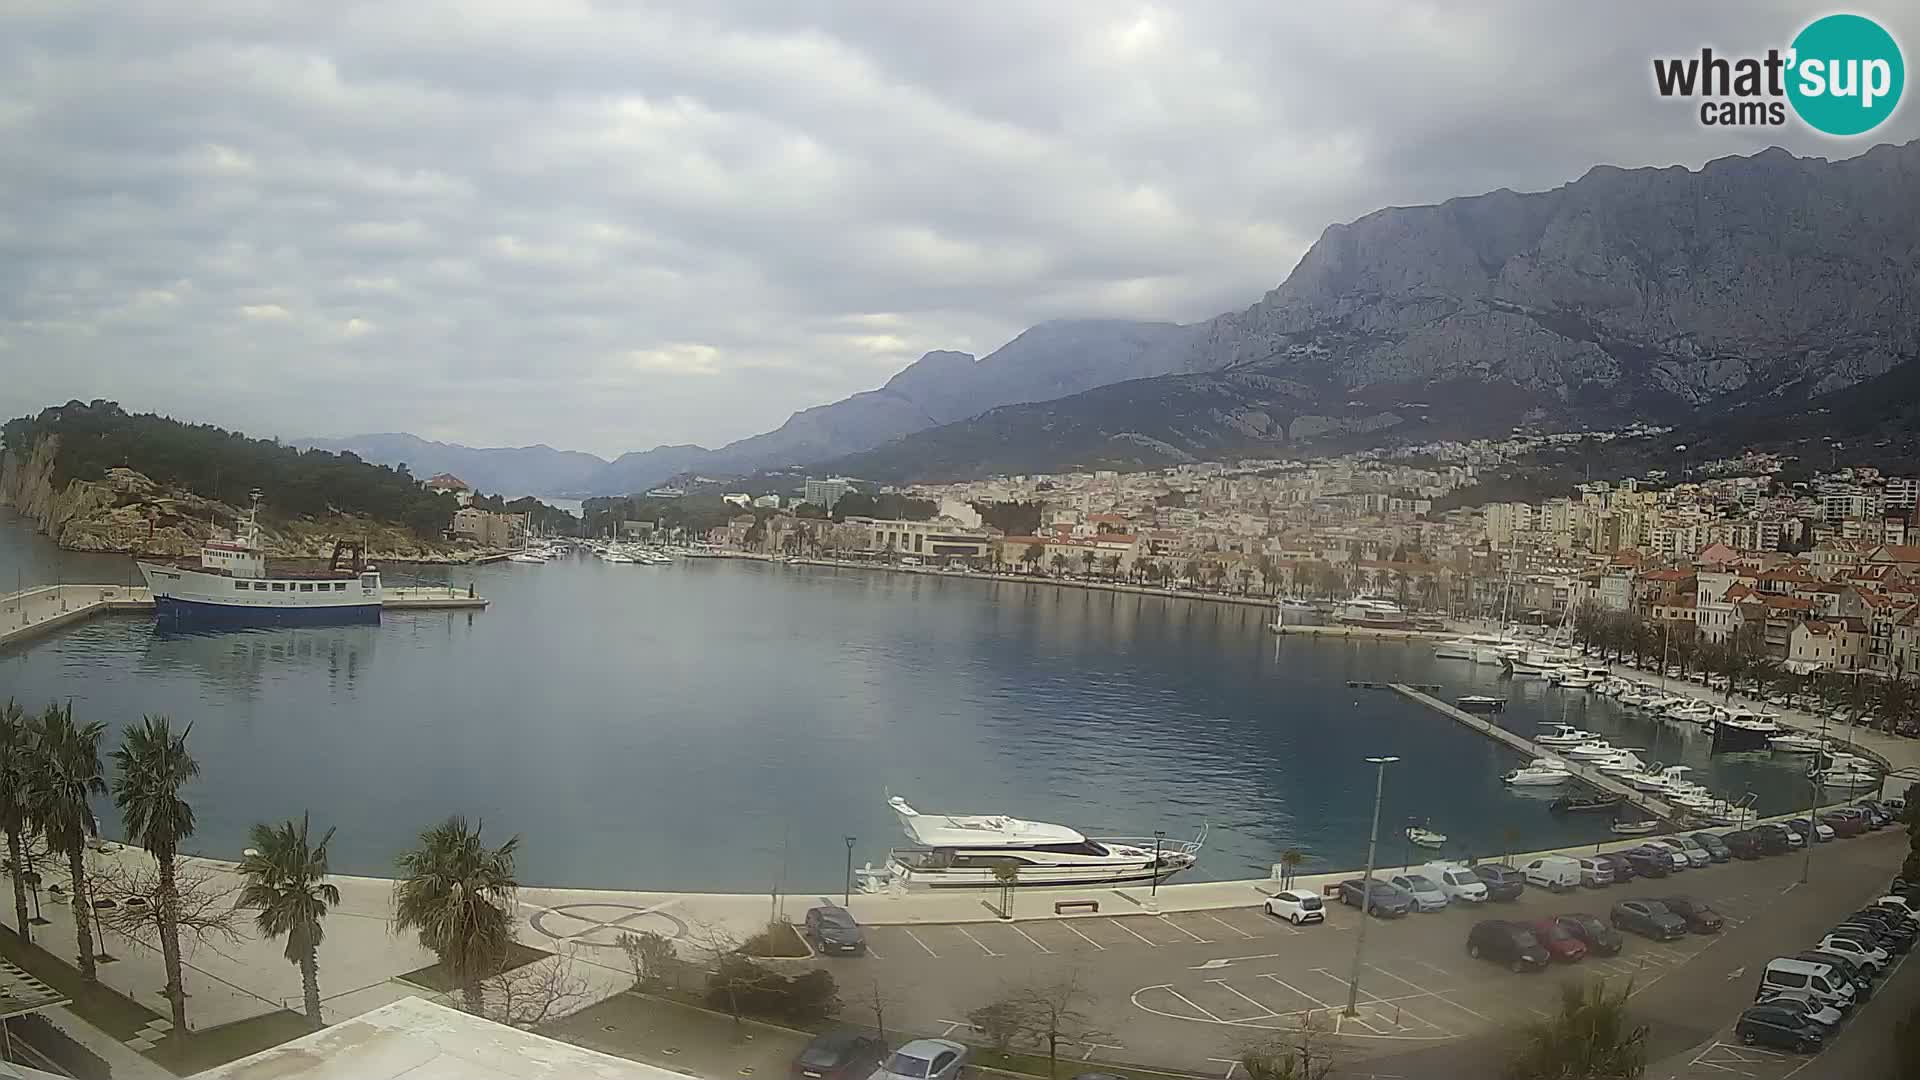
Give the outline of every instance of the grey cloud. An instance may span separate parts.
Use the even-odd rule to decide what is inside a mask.
[[[1325,225],[1389,205],[1570,181],[1592,165],[1690,165],[1778,142],[1797,152],[1846,157],[1866,147],[1788,131],[1714,132],[1651,92],[1647,58],[1699,48],[1764,49],[1820,11],[1796,4],[1193,4],[1127,7],[1096,1],[994,6],[787,2],[279,4],[256,0],[71,4],[13,4],[0,65],[0,412],[96,395],[261,432],[297,435],[400,429],[478,444],[543,442],[609,453],[666,442],[720,442],[777,425],[789,411],[871,387],[929,348],[987,352],[1036,320],[1089,314],[1188,320],[1243,306],[1280,281]],[[1905,8],[1877,13],[1907,42],[1920,42],[1920,17]],[[1920,131],[1911,103],[1874,138],[1901,142]]]

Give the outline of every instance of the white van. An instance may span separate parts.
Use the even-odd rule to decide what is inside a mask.
[[[1459,863],[1431,862],[1419,868],[1418,872],[1433,882],[1452,901],[1462,901],[1477,903],[1486,901],[1489,895],[1486,883],[1470,869]]]
[[[1554,855],[1536,858],[1521,865],[1520,870],[1526,882],[1531,885],[1548,889],[1555,892],[1566,892],[1577,888],[1582,883],[1581,867],[1574,858]]]
[[[1813,999],[1843,1010],[1850,1008],[1855,1000],[1855,991],[1851,981],[1840,974],[1834,966],[1791,958],[1779,958],[1769,962],[1763,973],[1758,996],[1765,997],[1780,993],[1804,994]]]

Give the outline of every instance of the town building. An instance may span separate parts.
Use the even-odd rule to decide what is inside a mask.
[[[824,511],[830,511],[848,491],[852,490],[852,481],[846,478],[837,477],[825,479],[808,478],[804,484],[803,501]]]
[[[468,507],[456,511],[450,532],[456,537],[470,540],[484,547],[504,549],[524,546],[529,530],[529,516],[524,513],[508,513]]]

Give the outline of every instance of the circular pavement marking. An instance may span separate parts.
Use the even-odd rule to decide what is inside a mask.
[[[685,935],[688,927],[681,919],[657,908],[607,902],[590,902],[561,905],[544,909],[532,915],[528,922],[536,931],[553,940],[613,949],[618,949],[617,936],[623,932],[654,931],[673,941]]]

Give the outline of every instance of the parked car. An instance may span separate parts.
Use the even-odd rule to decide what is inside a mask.
[[[1708,852],[1711,861],[1718,863],[1725,863],[1732,857],[1730,849],[1721,836],[1711,832],[1702,831],[1691,834],[1691,838]]]
[[[1664,878],[1670,875],[1672,866],[1671,853],[1638,847],[1621,853],[1630,863],[1635,876],[1643,878]]]
[[[1825,842],[1834,839],[1834,831],[1831,826],[1821,823],[1810,826],[1805,818],[1793,817],[1781,823],[1804,843],[1810,831],[1816,838],[1817,842]]]
[[[967,1062],[970,1050],[965,1045],[944,1039],[915,1039],[903,1045],[888,1058],[883,1066],[872,1074],[870,1080],[955,1080]]]
[[[1459,863],[1433,862],[1419,868],[1419,872],[1432,881],[1453,901],[1463,901],[1471,903],[1483,902],[1490,898],[1488,885],[1471,868]]]
[[[1903,892],[1897,890],[1889,894],[1881,897],[1874,902],[1875,906],[1886,907],[1899,910],[1904,913],[1909,920],[1920,922],[1920,902],[1915,901]]]
[[[1689,932],[1700,934],[1718,933],[1724,927],[1724,918],[1705,902],[1695,897],[1683,895],[1660,898],[1668,910],[1683,920]]]
[[[1311,923],[1325,922],[1324,904],[1320,896],[1308,890],[1282,890],[1267,899],[1264,904],[1265,914],[1285,919],[1296,926]]]
[[[1613,905],[1610,921],[1616,929],[1634,932],[1654,940],[1665,941],[1684,937],[1687,932],[1686,921],[1671,912],[1659,900],[1638,899],[1619,902]]]
[[[1768,962],[1762,973],[1757,999],[1781,993],[1805,994],[1815,1001],[1844,1010],[1850,1009],[1860,998],[1860,991],[1851,977],[1829,957],[1816,954],[1810,958],[1804,955],[1776,958]]]
[[[1596,916],[1588,913],[1578,912],[1558,916],[1555,920],[1563,929],[1586,945],[1590,954],[1603,957],[1617,955],[1623,947],[1623,940],[1619,933]]]
[[[1678,847],[1689,859],[1692,867],[1699,868],[1711,865],[1714,861],[1710,851],[1690,835],[1676,835],[1664,838],[1660,842],[1670,846]]]
[[[857,954],[865,952],[867,946],[864,931],[845,908],[835,905],[824,905],[809,909],[805,917],[803,933],[822,954]]]
[[[1512,867],[1494,863],[1481,863],[1472,867],[1474,874],[1487,884],[1489,898],[1495,900],[1515,900],[1525,892],[1524,878]]]
[[[1670,873],[1680,873],[1692,868],[1693,863],[1690,855],[1676,843],[1670,840],[1662,839],[1660,840],[1651,840],[1641,845],[1641,849],[1663,854],[1668,859]]]
[[[1852,809],[1841,809],[1828,812],[1820,816],[1819,821],[1831,829],[1837,837],[1853,837],[1868,831],[1868,819],[1863,811]]]
[[[1470,957],[1506,964],[1514,972],[1543,970],[1550,961],[1550,954],[1525,923],[1506,920],[1484,920],[1474,925],[1469,934],[1467,948]]]
[[[1432,880],[1419,873],[1405,873],[1388,878],[1390,884],[1411,896],[1418,911],[1424,912],[1444,910],[1448,905],[1448,895]]]
[[[1867,800],[1855,804],[1855,808],[1863,812],[1867,816],[1869,829],[1876,830],[1894,822],[1895,815],[1882,803],[1877,800]]]
[[[1759,836],[1751,830],[1735,830],[1722,835],[1721,839],[1734,859],[1751,860],[1761,858],[1764,854]]]
[[[1920,936],[1920,928],[1894,910],[1869,907],[1856,912],[1846,918],[1841,925],[1864,923],[1873,927],[1882,935],[1883,940],[1891,942],[1897,951],[1904,952],[1910,950]]]
[[[1350,879],[1340,884],[1338,894],[1340,901],[1347,906],[1364,909],[1365,913],[1380,918],[1390,918],[1403,916],[1414,910],[1415,902],[1411,896],[1384,880],[1374,880],[1370,897],[1364,890],[1366,883],[1361,879]]]
[[[1744,1045],[1760,1045],[1803,1053],[1817,1051],[1824,1041],[1824,1028],[1796,1011],[1786,1007],[1771,1005],[1755,1005],[1743,1011],[1735,1027],[1735,1033]]]
[[[1614,884],[1623,883],[1631,880],[1638,876],[1631,863],[1623,853],[1611,853],[1596,856],[1597,859],[1608,864],[1612,871]]]
[[[1853,988],[1856,1001],[1865,1001],[1871,997],[1874,989],[1874,981],[1871,973],[1849,956],[1826,950],[1810,949],[1795,953],[1793,958],[1813,963],[1824,963],[1836,969],[1839,978],[1844,979]]]
[[[1562,962],[1577,962],[1585,957],[1588,950],[1583,940],[1560,925],[1557,919],[1536,920],[1528,925],[1535,937],[1548,952],[1552,960]]]
[[[1750,831],[1763,855],[1772,855],[1784,853],[1803,842],[1801,837],[1777,823],[1765,823],[1755,827]]]
[[[792,1066],[792,1075],[809,1080],[866,1080],[886,1056],[886,1043],[879,1038],[854,1028],[838,1027],[816,1036],[797,1056]]]
[[[1533,859],[1522,864],[1520,869],[1528,885],[1549,889],[1554,892],[1570,891],[1581,884],[1581,868],[1577,861],[1569,857],[1549,855]]]
[[[1582,885],[1592,888],[1606,887],[1613,883],[1613,871],[1611,861],[1596,856],[1578,858]]]
[[[1857,916],[1849,916],[1829,930],[1829,937],[1851,937],[1865,945],[1884,951],[1890,957],[1903,954],[1911,948],[1911,939],[1899,937],[1888,931],[1880,924],[1868,918]]]
[[[1774,1005],[1792,1009],[1829,1031],[1837,1027],[1843,1018],[1843,1012],[1831,1005],[1814,1000],[1803,992],[1777,994],[1758,1000],[1756,1004]]]
[[[1878,975],[1884,972],[1891,959],[1889,952],[1879,947],[1863,937],[1849,934],[1829,933],[1815,945],[1817,951],[1837,953],[1850,959],[1868,971],[1869,975]]]

